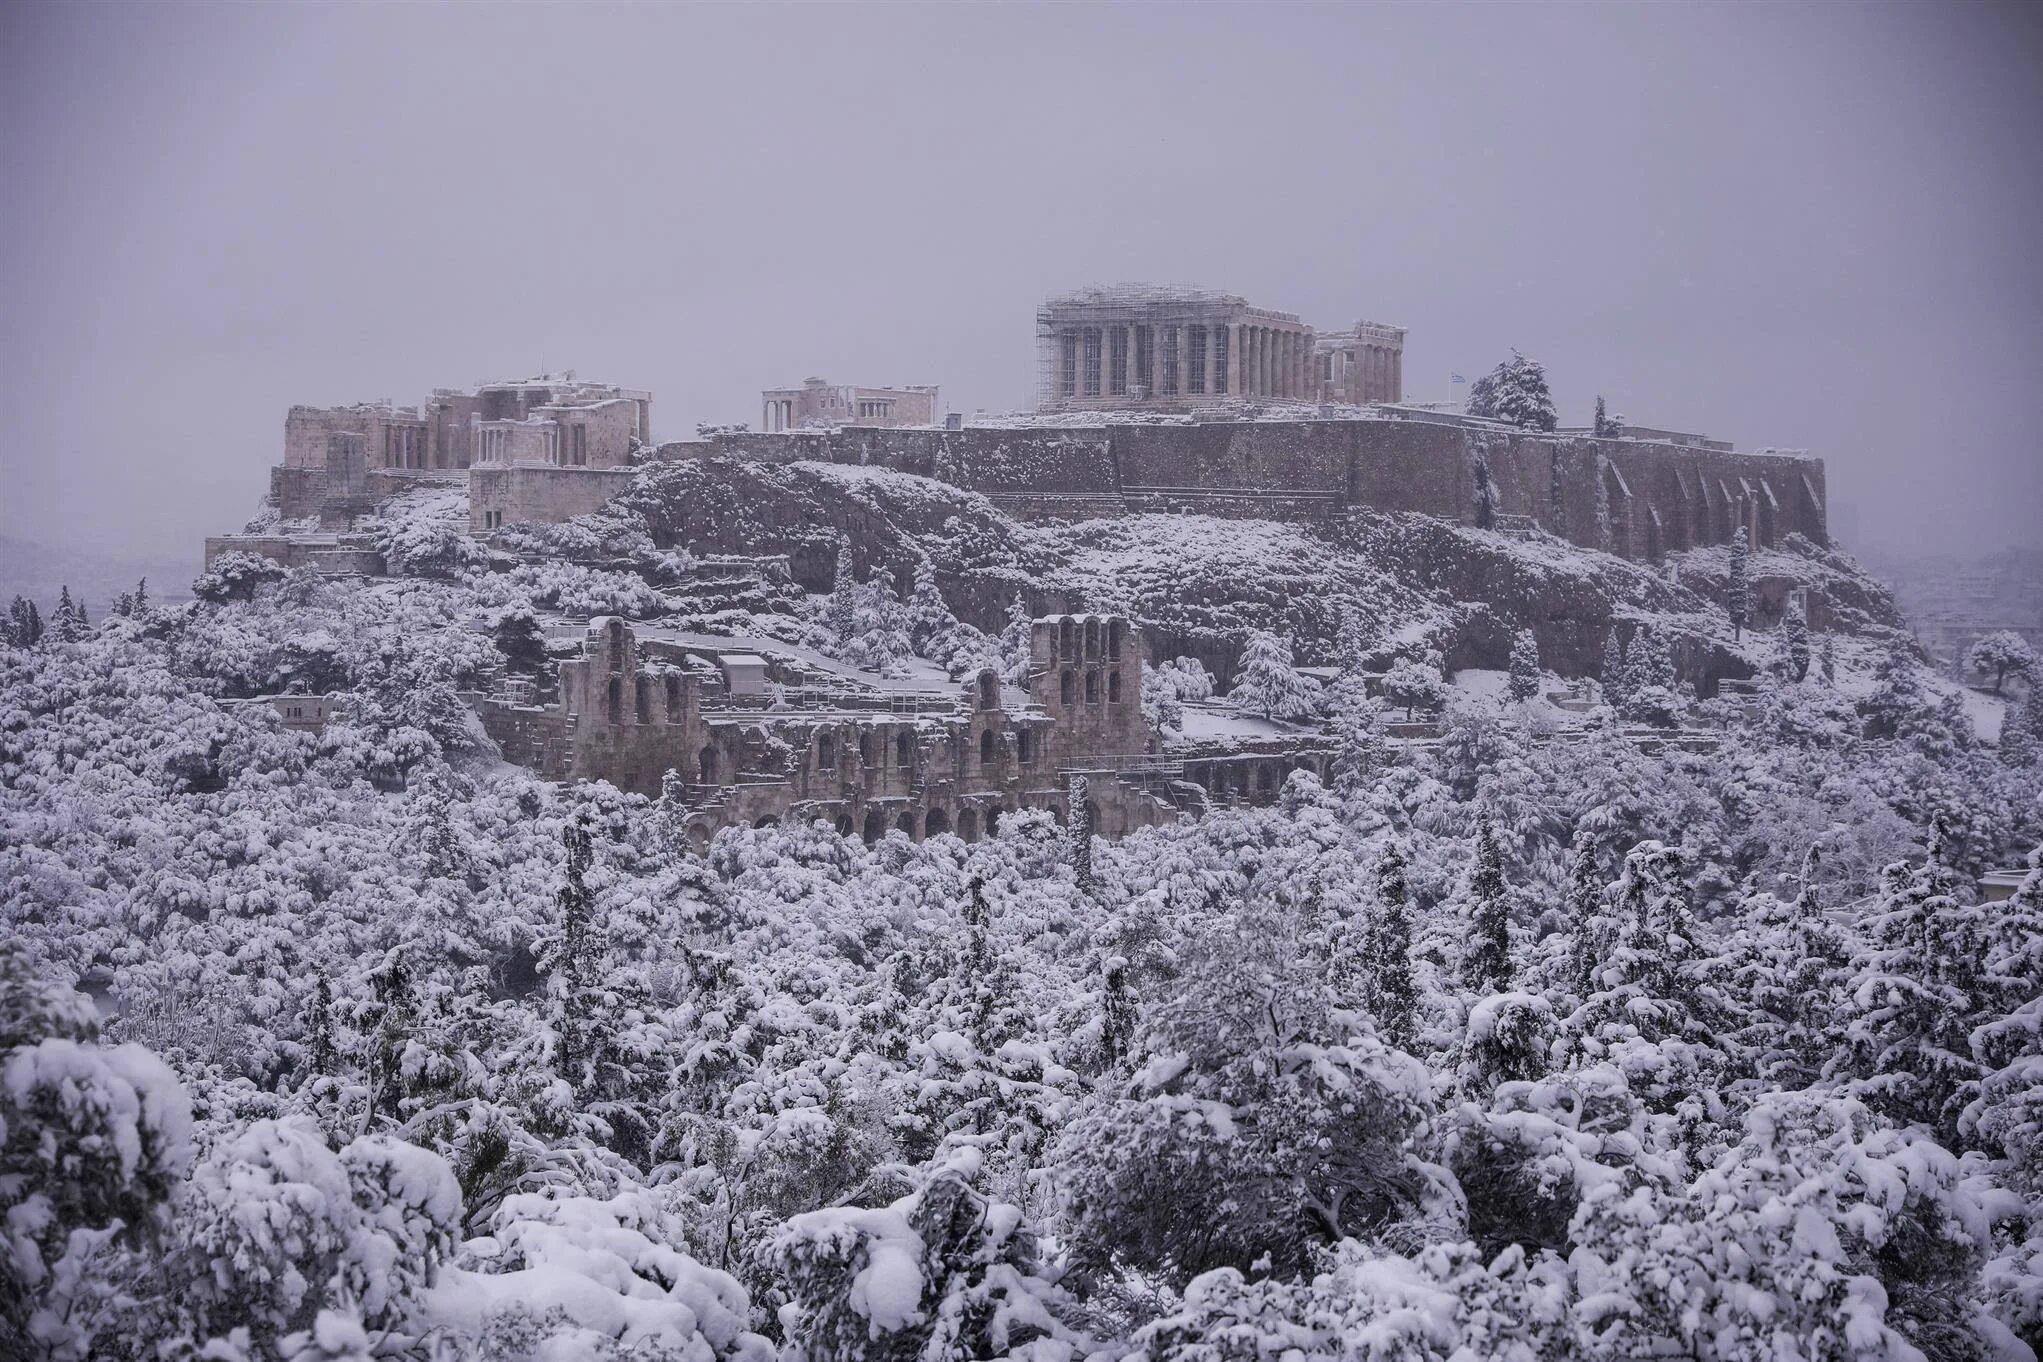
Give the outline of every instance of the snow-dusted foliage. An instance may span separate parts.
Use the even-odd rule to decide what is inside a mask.
[[[1467,410],[1470,415],[1487,417],[1532,429],[1551,431],[1557,427],[1557,416],[1543,365],[1513,350],[1511,357],[1470,385]]]
[[[1251,635],[1244,651],[1236,684],[1229,697],[1241,710],[1268,718],[1295,719],[1314,713],[1319,704],[1317,684],[1295,670],[1289,642],[1272,633],[1260,630]]]
[[[2043,836],[2032,706],[2015,704],[1991,747],[1900,637],[1835,634],[1801,675],[1732,639],[1720,550],[1685,559],[1701,588],[1614,574],[1594,600],[1624,604],[1572,663],[1486,621],[1529,700],[1445,679],[1428,605],[1373,566],[1472,542],[1527,582],[1578,587],[1602,560],[1510,536],[1361,520],[1322,539],[1253,523],[1230,539],[1190,517],[1169,542],[1241,574],[1229,587],[1074,525],[1034,531],[1092,602],[1114,586],[1205,657],[1261,628],[1337,665],[1307,736],[1329,760],[1256,808],[1232,803],[1116,840],[1091,835],[1113,774],[1070,788],[1074,819],[1013,810],[981,841],[844,838],[822,823],[727,829],[700,852],[679,831],[680,779],[662,800],[539,782],[497,760],[460,697],[502,669],[542,676],[550,611],[621,593],[661,612],[658,517],[688,510],[649,491],[576,562],[524,545],[486,574],[344,583],[222,559],[200,599],[32,631],[12,613],[0,680],[0,1355],[30,1357],[502,1359],[1144,1358],[1221,1359],[2020,1358],[2043,1334],[2043,871],[1989,905],[1975,884]],[[944,604],[983,513],[953,499],[899,567],[818,595],[812,626],[928,658],[962,632]],[[1269,726],[1207,705],[1211,677],[1185,658],[1150,670],[1150,720]],[[1754,693],[1698,705],[1674,658],[1703,639],[1748,662]],[[1610,699],[1558,728],[1536,678],[1584,671],[1607,636]],[[294,687],[333,696],[338,716],[319,734],[284,729],[261,696]],[[1017,676],[1029,643],[1021,609],[979,652]],[[1256,686],[1284,695],[1299,669],[1262,644]],[[1383,720],[1383,705],[1442,711],[1423,737]],[[1644,732],[1628,718],[1658,708],[1715,729]]]

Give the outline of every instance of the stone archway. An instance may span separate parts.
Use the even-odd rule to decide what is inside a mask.
[[[876,844],[885,833],[885,821],[883,815],[877,810],[869,810],[865,816],[861,839],[867,847]]]
[[[977,813],[969,807],[960,811],[957,821],[956,832],[960,839],[968,843],[977,842],[979,835],[979,822]]]
[[[917,837],[917,831],[916,816],[913,810],[904,810],[898,815],[895,825],[897,829],[903,832],[912,840]]]
[[[945,810],[939,807],[931,807],[924,818],[924,839],[951,832],[950,818]]]

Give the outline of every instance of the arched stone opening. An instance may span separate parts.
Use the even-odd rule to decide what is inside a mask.
[[[868,846],[873,846],[884,834],[886,824],[883,816],[878,810],[869,810],[865,816],[862,833],[862,841]]]
[[[769,813],[762,815],[752,823],[755,829],[761,829],[778,826],[779,820],[778,815]]]
[[[905,810],[897,816],[895,827],[913,840],[917,834],[916,816],[912,810]]]
[[[990,728],[982,732],[979,745],[979,759],[982,765],[992,765],[997,761],[998,749],[996,733]]]
[[[705,745],[701,750],[698,757],[698,767],[699,783],[707,785],[716,783],[718,779],[719,761],[717,750],[713,745]]]
[[[968,808],[960,811],[957,822],[956,833],[966,843],[977,842],[979,835],[979,820],[974,810]]]
[[[849,813],[842,813],[835,819],[835,829],[840,837],[849,837],[853,830],[853,819]]]
[[[942,807],[930,808],[924,820],[924,837],[931,838],[951,831],[949,816]]]

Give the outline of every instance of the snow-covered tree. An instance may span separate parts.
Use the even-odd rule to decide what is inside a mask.
[[[1230,698],[1237,708],[1266,718],[1295,719],[1312,714],[1317,706],[1317,685],[1294,669],[1289,642],[1271,631],[1252,631],[1244,651],[1237,682]]]
[[[996,643],[1002,679],[1012,685],[1026,685],[1031,653],[1032,619],[1021,593],[1016,591],[1010,602],[1005,626]]]
[[[6,622],[5,641],[14,647],[26,649],[35,647],[43,637],[46,628],[35,602],[17,594],[11,604]]]
[[[1740,525],[1730,541],[1728,553],[1728,567],[1725,602],[1727,613],[1734,626],[1734,637],[1742,638],[1742,630],[1750,621],[1752,599],[1749,572],[1749,544],[1745,527]]]
[[[1387,751],[1373,698],[1368,695],[1366,679],[1358,672],[1344,674],[1328,689],[1329,726],[1336,745],[1330,771],[1333,791],[1344,799],[1354,797],[1385,764]]]
[[[857,605],[851,548],[849,540],[840,535],[836,542],[832,588],[825,612],[826,626],[839,644],[847,642],[854,636]]]
[[[1498,509],[1499,494],[1486,459],[1478,455],[1472,464],[1473,496],[1473,522],[1476,528],[1486,530],[1494,528]]]
[[[1418,710],[1433,711],[1445,703],[1448,690],[1437,667],[1426,662],[1407,657],[1399,660],[1384,677],[1383,696],[1390,703],[1405,710],[1408,722]]]
[[[87,629],[82,610],[73,601],[67,584],[61,588],[59,602],[50,615],[48,631],[50,637],[56,642],[76,642],[86,637]]]
[[[1974,643],[1966,654],[1966,663],[1973,673],[1992,676],[1992,693],[1999,695],[2010,672],[2029,678],[2033,686],[2038,674],[2038,659],[2035,651],[2022,636],[2011,630],[2002,630],[1984,636]]]
[[[1364,940],[1363,961],[1367,1005],[1386,1037],[1394,1044],[1408,1049],[1415,1040],[1417,989],[1413,968],[1406,858],[1395,841],[1386,843],[1376,865],[1375,893]]]
[[[1142,682],[1142,707],[1144,719],[1154,740],[1161,742],[1167,734],[1183,731],[1183,714],[1177,685],[1171,676],[1156,668],[1145,668]]]
[[[929,656],[932,643],[942,633],[955,625],[956,621],[936,584],[934,564],[925,556],[916,560],[911,595],[905,611],[905,629],[911,646],[917,655]]]
[[[884,1207],[832,1207],[791,1218],[765,1254],[789,1302],[781,1321],[803,1356],[821,1362],[963,1362],[984,1357],[1070,1357],[1081,1337],[1059,1319],[1068,1303],[1018,1208],[992,1202],[974,1186],[983,1164],[978,1149],[965,1149],[949,1157],[924,1186]]]
[[[1539,694],[1541,678],[1537,640],[1531,629],[1521,629],[1515,634],[1509,660],[1509,678],[1507,692],[1512,700],[1521,703],[1535,698]]]
[[[139,1045],[103,1046],[89,999],[37,977],[15,944],[0,939],[0,1352],[10,1357],[83,1358],[100,1354],[94,1339],[116,1324],[121,1284],[102,1275],[114,1255],[153,1246],[170,1220],[172,1197],[191,1158],[191,1104],[168,1066]]]
[[[2039,746],[2036,734],[2036,700],[2032,697],[2010,703],[2004,712],[1998,747],[1999,758],[2003,765],[2019,770],[2033,766],[2037,763]]]
[[[1800,613],[1790,609],[1782,621],[1780,670],[1788,679],[1798,683],[1807,678],[1812,659],[1808,627]]]
[[[1073,776],[1070,781],[1067,800],[1069,806],[1068,823],[1070,858],[1076,885],[1081,893],[1091,897],[1098,891],[1093,871],[1093,810],[1088,779],[1083,776]]]
[[[1511,357],[1471,385],[1467,408],[1469,414],[1507,422],[1530,429],[1553,431],[1557,425],[1557,417],[1543,365],[1513,350]]]
[[[1463,961],[1465,983],[1478,996],[1499,993],[1509,988],[1513,976],[1508,893],[1502,869],[1502,855],[1488,809],[1481,809],[1477,815],[1474,840],[1475,862],[1467,886],[1469,909],[1467,945]]]
[[[1631,690],[1632,676],[1624,642],[1614,625],[1605,634],[1598,675],[1606,702],[1621,712],[1626,704]]]
[[[1214,678],[1197,658],[1180,656],[1161,663],[1145,672],[1153,672],[1172,686],[1179,700],[1191,702],[1206,700],[1213,696],[1215,689]]]

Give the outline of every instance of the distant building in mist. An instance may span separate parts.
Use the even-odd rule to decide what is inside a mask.
[[[832,384],[821,378],[809,377],[801,386],[762,391],[762,431],[772,433],[848,425],[893,428],[936,424],[937,386],[871,387]]]

